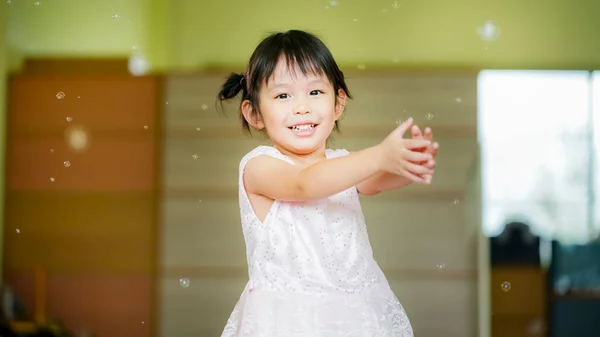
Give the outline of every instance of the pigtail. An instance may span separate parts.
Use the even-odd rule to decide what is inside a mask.
[[[217,110],[223,112],[223,102],[234,98],[243,90],[245,83],[245,78],[243,74],[232,73],[226,80],[222,85],[220,90],[217,96]]]
[[[226,80],[222,86],[218,95],[218,100],[223,101],[235,98],[243,88],[244,80],[245,82],[244,75],[232,73]]]

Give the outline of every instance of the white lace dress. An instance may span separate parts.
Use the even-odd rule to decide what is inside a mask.
[[[249,281],[225,326],[221,337],[413,337],[413,331],[405,311],[392,291],[382,271],[374,260],[356,188],[352,188],[325,199],[308,202],[289,202],[275,201],[263,222],[256,217],[245,191],[242,174],[247,161],[259,155],[268,155],[295,164],[290,159],[282,154],[275,147],[260,146],[246,155],[240,163],[239,193],[243,234],[246,242]],[[326,150],[327,159],[348,154],[347,150]]]

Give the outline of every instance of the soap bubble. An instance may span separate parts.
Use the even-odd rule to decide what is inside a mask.
[[[81,152],[85,150],[89,147],[90,139],[91,138],[87,130],[80,126],[69,127],[65,132],[65,138],[66,142],[70,149],[76,152]]]
[[[137,55],[129,58],[128,64],[128,68],[130,73],[135,76],[142,76],[146,74],[148,70],[149,65],[147,60],[144,57]]]
[[[189,287],[190,283],[190,280],[186,278],[182,278],[178,281],[180,282],[180,286],[184,288],[185,288]]]
[[[493,21],[486,21],[483,25],[477,28],[477,33],[483,41],[489,42],[495,40],[499,37],[500,33],[500,29],[497,27]]]
[[[65,97],[65,93],[61,91],[62,92],[58,92],[56,95],[56,98],[59,99],[63,99]]]
[[[506,282],[503,282],[501,286],[502,290],[506,292],[510,291],[511,287],[511,284],[512,283],[504,281]]]

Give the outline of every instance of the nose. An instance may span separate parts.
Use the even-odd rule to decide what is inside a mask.
[[[294,109],[294,114],[301,115],[303,115],[311,113],[311,109],[308,105],[303,102],[299,103],[301,104],[296,105],[296,106]]]

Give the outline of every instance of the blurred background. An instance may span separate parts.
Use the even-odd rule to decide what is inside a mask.
[[[244,154],[267,140],[241,136],[234,104],[226,107],[227,117],[215,111],[215,94],[229,71],[242,71],[256,44],[270,32],[301,29],[316,33],[327,43],[346,75],[353,96],[332,147],[358,150],[380,142],[400,121],[412,116],[420,127],[430,126],[441,145],[435,181],[430,187],[416,186],[361,199],[375,255],[410,317],[417,337],[600,337],[600,61],[600,2],[594,0],[498,1],[454,0],[303,0],[229,0],[2,0],[0,7],[0,91],[1,155],[2,301],[0,336],[198,337],[219,336],[247,280],[245,247],[241,232],[237,194],[238,163]]]

